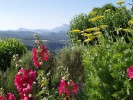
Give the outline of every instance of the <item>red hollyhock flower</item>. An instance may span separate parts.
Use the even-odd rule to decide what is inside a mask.
[[[133,79],[133,66],[130,66],[127,70],[127,76],[131,79]]]
[[[32,57],[34,64],[36,67],[37,68],[40,66],[43,61],[47,61],[49,57],[48,54],[48,53],[44,45],[45,44],[42,44],[41,49],[42,50],[38,52],[37,50],[39,49],[35,48],[32,50],[33,57],[32,55]]]
[[[14,94],[8,93],[7,94],[5,97],[5,100],[16,100],[16,96],[15,98]]]
[[[27,94],[27,95],[31,92],[33,83],[36,78],[36,71],[32,71],[31,69],[26,70],[22,69],[20,69],[18,73],[15,75],[15,78],[14,82],[17,88],[17,89],[20,93],[21,94]]]
[[[2,95],[0,95],[0,100],[3,100],[4,98],[4,96]]]
[[[67,87],[69,91],[73,93],[77,93],[78,89],[78,86],[75,82],[71,81],[69,82],[67,82]]]
[[[28,96],[30,95],[28,94],[22,94],[20,93],[21,100],[33,100],[33,98]]]
[[[60,83],[59,87],[58,88],[59,93],[60,95],[65,93],[65,87],[66,89],[65,84],[66,84],[65,80],[61,80]]]
[[[77,93],[78,89],[78,85],[74,82],[72,81],[68,82],[64,80],[62,80],[61,79],[60,84],[58,88],[59,94],[65,94],[67,98],[71,93],[75,93],[73,94]]]

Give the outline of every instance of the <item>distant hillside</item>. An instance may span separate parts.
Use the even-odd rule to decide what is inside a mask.
[[[60,27],[55,28],[51,31],[49,31],[45,30],[43,31],[41,30],[43,32],[38,32],[38,34],[41,40],[45,40],[45,45],[46,43],[47,48],[54,50],[57,50],[69,44],[69,39],[66,33],[66,30],[68,28],[67,25],[62,25],[64,26],[61,28],[62,27],[58,28]],[[17,38],[19,39],[30,49],[35,46],[34,43],[34,33],[36,33],[32,31],[34,30],[31,31],[27,29],[21,29],[23,28],[16,30],[12,31],[14,30],[6,31],[0,31],[0,38]],[[44,31],[48,31],[45,33]],[[67,27],[65,29],[65,26]],[[56,32],[53,31],[55,30]]]

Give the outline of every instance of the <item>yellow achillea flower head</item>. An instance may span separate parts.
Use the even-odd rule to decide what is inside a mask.
[[[126,32],[131,32],[131,30],[129,29],[122,29]]]
[[[132,19],[128,21],[128,23],[129,25],[133,25],[133,19]]]
[[[79,33],[81,31],[79,29],[75,29],[75,30],[70,31],[73,33]]]
[[[77,40],[77,42],[81,42],[81,40]]]
[[[95,22],[97,20],[96,17],[94,18],[89,19],[90,22]]]
[[[96,27],[94,28],[89,28],[85,30],[87,32],[98,31],[101,29]]]
[[[101,35],[103,33],[99,32],[95,32],[94,35]]]
[[[93,35],[91,34],[87,34],[84,36],[90,37]]]
[[[88,36],[86,40],[84,40],[84,42],[88,42],[92,41],[95,37],[95,36],[90,35],[92,36]]]
[[[118,31],[122,31],[123,29],[122,28],[118,28]]]
[[[89,19],[89,21],[94,22],[98,20],[100,20],[104,18],[104,16],[96,16],[96,17]]]
[[[97,36],[92,35],[88,35],[87,38],[92,40]]]
[[[119,0],[115,3],[118,5],[121,5],[125,2],[123,0]]]
[[[84,36],[88,34],[87,33],[83,33],[80,35]]]
[[[90,42],[92,40],[90,39],[85,39],[84,42]]]
[[[109,9],[105,10],[105,13],[112,11],[110,10],[112,9]]]
[[[96,11],[93,11],[88,14],[94,16],[98,13]]]
[[[100,25],[99,27],[102,29],[105,29],[109,26],[107,25]]]

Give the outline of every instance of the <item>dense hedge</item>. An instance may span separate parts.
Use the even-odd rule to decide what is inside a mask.
[[[10,68],[10,65],[11,59],[14,54],[19,54],[20,56],[24,53],[26,52],[26,47],[21,43],[22,42],[14,38],[9,38],[7,39],[1,39],[0,42],[0,70],[1,70],[5,71],[9,66]]]

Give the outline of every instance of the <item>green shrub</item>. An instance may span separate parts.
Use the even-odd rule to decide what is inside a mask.
[[[84,97],[84,95],[82,91],[82,89],[84,81],[84,69],[82,63],[82,56],[83,52],[81,51],[83,51],[85,47],[81,45],[77,46],[69,46],[59,50],[56,55],[55,58],[55,66],[56,66],[54,78],[52,78],[56,81],[54,82],[57,83],[58,85],[58,83],[61,79],[63,76],[67,76],[66,77],[67,80],[71,80],[78,83],[79,89],[79,93],[75,96],[76,100],[80,100],[84,99],[81,97]]]
[[[14,54],[19,54],[20,56],[24,53],[26,52],[26,47],[21,43],[22,42],[16,39],[10,38],[7,39],[4,39],[0,40],[0,70],[1,70],[5,71],[9,66],[10,68],[10,65],[11,59]]]
[[[86,31],[86,29],[95,28],[100,28],[99,30],[102,34],[106,34],[104,33],[108,32],[109,36],[112,37],[115,35],[116,37],[118,34],[118,29],[120,28],[127,29],[131,26],[128,23],[128,21],[132,18],[130,13],[129,12],[126,8],[125,6],[116,7],[111,4],[107,4],[99,8],[94,8],[88,15],[86,14],[80,14],[73,18],[70,22],[70,24],[68,34],[69,35],[71,40],[73,43],[77,43],[78,40],[81,40],[81,42],[85,42],[84,41],[86,38],[81,34],[84,33],[88,33],[86,34],[94,33],[94,30],[90,31],[91,32]],[[80,30],[80,32],[74,33],[71,31],[78,29]],[[120,36],[126,33],[125,31],[121,31],[121,34],[118,35]],[[103,29],[101,25],[105,25],[108,27]],[[97,18],[99,17],[104,17],[102,18]]]
[[[0,75],[0,88],[3,88],[4,89],[4,93],[10,93],[8,92],[15,94],[15,95],[18,99],[19,96],[18,92],[17,92],[15,84],[14,86],[14,81],[15,75],[17,72],[18,70],[14,67],[16,66],[12,66],[5,71],[7,72],[1,72]]]
[[[85,85],[84,89],[87,96],[90,100],[131,100],[133,99],[133,89],[132,80],[127,79],[127,75],[126,71],[129,66],[133,65],[133,49],[131,44],[127,44],[123,39],[121,39],[116,42],[113,42],[108,40],[104,40],[101,45],[95,46],[89,46],[87,50],[84,53],[83,59],[83,63],[84,65],[86,78]]]

